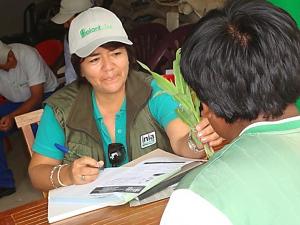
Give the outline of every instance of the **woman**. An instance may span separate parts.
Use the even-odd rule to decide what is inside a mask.
[[[103,8],[96,7],[87,10],[79,15],[72,21],[69,32],[70,51],[72,55],[72,62],[80,80],[64,88],[47,100],[45,108],[33,148],[35,152],[30,163],[29,172],[32,183],[36,188],[46,191],[60,186],[89,183],[96,179],[99,173],[99,166],[111,167],[111,162],[109,158],[114,156],[109,153],[109,143],[120,143],[124,157],[118,166],[158,148],[164,149],[186,157],[200,158],[204,156],[204,151],[192,151],[188,146],[190,128],[177,118],[175,111],[177,104],[168,94],[157,95],[159,88],[149,75],[134,69],[135,62],[130,49],[131,43],[119,19],[111,12]],[[197,127],[202,133],[202,141],[215,145],[219,144],[222,140],[213,131],[206,120]],[[66,146],[70,151],[65,155],[56,148],[57,144]]]

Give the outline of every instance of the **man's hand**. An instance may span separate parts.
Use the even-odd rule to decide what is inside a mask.
[[[3,131],[7,131],[11,129],[13,127],[14,123],[14,118],[10,115],[9,114],[5,116],[0,119],[0,130]]]
[[[212,127],[209,122],[207,118],[202,117],[202,119],[200,123],[196,126],[197,134],[198,137],[200,141],[204,144],[208,143],[212,147],[220,145],[225,139],[224,139],[217,134]]]

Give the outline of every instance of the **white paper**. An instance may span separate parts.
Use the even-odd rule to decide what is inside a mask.
[[[73,185],[52,190],[49,192],[48,217],[49,222],[54,222],[76,215],[96,209],[108,206],[122,205],[128,202],[157,184],[178,172],[184,165],[193,161],[193,160],[184,158],[174,155],[168,153],[170,156],[153,157],[137,164],[131,167],[110,168],[100,172],[99,177],[94,182],[83,185]],[[125,187],[125,191],[129,189],[129,193],[120,192],[110,192],[95,194],[90,194],[94,189],[99,188],[116,187],[123,191],[121,187]],[[143,187],[140,189],[134,190],[137,187]],[[133,189],[135,193],[130,193]],[[158,153],[163,152],[160,149]]]
[[[153,181],[155,185],[160,182],[165,177],[164,175],[168,176],[177,172],[180,168],[186,164],[192,161],[188,159],[175,160],[169,157],[156,157],[151,159],[146,160],[129,169],[119,171],[109,178],[107,179],[99,179],[99,182],[94,183],[95,189],[91,192],[90,192],[92,196],[100,195],[100,196],[104,193],[118,192],[139,193],[143,191],[145,187],[150,185]]]

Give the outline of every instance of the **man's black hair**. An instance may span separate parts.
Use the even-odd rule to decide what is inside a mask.
[[[189,37],[182,46],[181,69],[184,78],[196,93],[200,100],[208,105],[213,112],[227,122],[232,123],[239,119],[252,121],[262,114],[265,118],[273,118],[281,116],[288,104],[294,103],[300,95],[300,33],[294,20],[284,11],[263,0],[236,0],[228,2],[222,9],[215,9],[209,12],[196,24],[194,32]]]

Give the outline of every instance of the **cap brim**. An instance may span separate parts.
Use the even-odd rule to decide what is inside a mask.
[[[56,14],[53,18],[52,16],[51,20],[52,21],[57,24],[63,24],[73,17],[76,14],[69,13],[71,14],[65,14],[60,13]]]
[[[75,53],[78,56],[83,58],[88,56],[89,55],[98,47],[109,42],[120,42],[128,45],[132,45],[133,44],[128,38],[122,37],[109,37],[109,39],[107,38],[101,38],[96,40],[92,42],[86,46],[77,50]]]

